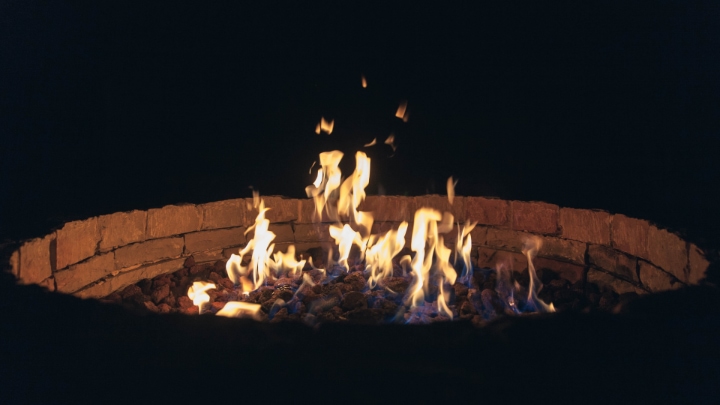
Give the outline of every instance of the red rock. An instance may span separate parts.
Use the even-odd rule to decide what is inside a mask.
[[[158,304],[162,301],[167,297],[169,296],[170,292],[170,286],[166,284],[159,287],[158,287],[152,291],[151,296],[152,301],[156,304]]]
[[[137,294],[142,294],[142,292],[141,288],[136,285],[133,284],[128,286],[120,292],[121,298],[125,299]]]
[[[193,306],[193,302],[189,297],[185,296],[181,296],[177,298],[177,303],[178,307],[182,309],[186,309]]]

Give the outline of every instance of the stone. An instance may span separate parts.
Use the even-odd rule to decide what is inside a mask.
[[[542,245],[539,250],[538,255],[540,257],[562,260],[577,264],[585,264],[585,254],[587,247],[585,243],[564,239],[552,237],[544,237],[542,240]]]
[[[245,199],[239,198],[202,204],[198,206],[202,212],[202,222],[201,229],[205,230],[210,229],[228,228],[242,226],[246,225],[246,215],[247,209]]]
[[[195,252],[200,252],[208,250],[220,249],[232,246],[235,246],[246,243],[245,231],[245,227],[230,228],[209,230],[189,233],[184,235],[185,254],[191,254]]]
[[[695,245],[690,243],[689,248],[689,258],[687,282],[690,284],[697,284],[701,280],[705,278],[705,273],[710,263],[706,258],[704,252]]]
[[[92,283],[97,281],[106,276],[115,270],[114,255],[113,251],[107,253],[98,255],[91,258],[86,261],[70,266],[66,270],[58,271],[55,275],[57,290],[64,293],[73,293]]]
[[[184,242],[183,237],[169,237],[171,238],[156,239],[134,244],[119,248],[115,252],[115,269],[121,269],[138,265],[144,263],[157,261],[165,259],[179,257],[183,252]]]
[[[567,280],[572,283],[574,283],[582,280],[584,275],[585,269],[583,265],[574,264],[540,257],[536,257],[533,262],[536,270],[545,269],[549,269],[558,274],[561,279]]]
[[[491,228],[487,228],[487,231],[485,239],[485,246],[516,252],[521,252],[523,246],[524,240],[530,236],[528,233],[515,231],[507,229]]]
[[[265,217],[272,223],[278,223],[295,221],[299,218],[300,204],[299,200],[295,199],[290,199],[280,196],[261,196],[260,197],[264,202],[266,208],[271,208],[265,213]],[[251,208],[246,214],[246,225],[249,226],[253,224],[259,212],[256,207],[252,207],[253,202],[253,198],[246,199],[246,205],[248,202]]]
[[[360,204],[358,210],[363,211],[368,211],[373,212],[374,218],[378,222],[387,221],[406,221],[413,224],[415,214],[417,207],[417,199],[399,196],[367,196],[364,202]]]
[[[318,222],[325,223],[331,223],[335,222],[330,219],[327,214],[323,209],[322,219],[318,220],[315,216],[315,204],[314,199],[311,198],[307,199],[303,199],[299,200],[299,213],[297,223],[314,223]]]
[[[479,224],[500,226],[504,227],[509,225],[509,205],[508,201],[497,199],[492,199],[480,197],[465,197],[465,206],[466,212],[465,217],[467,222],[477,221]]]
[[[291,224],[273,224],[271,223],[268,230],[272,232],[276,235],[272,243],[280,243],[295,242],[294,232]],[[248,242],[250,240],[252,232],[248,234]]]
[[[659,292],[678,288],[682,286],[682,284],[676,280],[673,276],[654,266],[644,261],[640,261],[639,266],[639,273],[641,284],[652,292]]]
[[[485,247],[477,247],[478,254],[477,265],[478,268],[489,268],[496,269],[500,266],[507,270],[520,271],[527,268],[527,258],[521,253],[512,252]]]
[[[98,224],[97,216],[83,221],[77,221],[66,223],[63,228],[57,231],[56,259],[57,269],[62,269],[70,265],[81,261],[94,255],[98,246],[99,239]]]
[[[602,288],[609,289],[619,294],[634,292],[642,295],[644,292],[631,283],[620,279],[608,273],[592,268],[588,270],[587,277],[587,282],[595,284]]]
[[[214,250],[210,250],[202,252],[194,252],[192,258],[193,256],[197,259],[197,263],[200,263],[220,260],[226,257],[223,254],[224,249],[216,249]],[[191,267],[193,266],[188,266]]]
[[[108,215],[98,216],[98,226],[100,234],[99,249],[102,252],[108,251],[114,248],[145,240],[145,235],[147,223],[147,212],[136,210],[129,212],[120,212]]]
[[[120,273],[113,277],[109,277],[94,285],[72,294],[80,298],[99,298],[104,297],[120,289],[144,279],[154,278],[159,275],[172,272],[182,268],[185,258],[179,258],[146,265],[136,269]]]
[[[637,259],[607,246],[590,244],[588,250],[588,263],[608,272],[613,273],[632,281],[639,281],[636,269],[637,267]]]
[[[455,196],[452,204],[451,205],[446,195],[427,195],[415,197],[415,208],[426,207],[433,208],[440,211],[441,213],[448,212],[452,213],[455,222],[464,223],[466,218],[465,197]]]
[[[611,218],[610,214],[606,212],[581,209],[567,208],[561,208],[559,212],[559,225],[561,229],[561,236],[565,238],[602,245],[610,245],[610,228]]]
[[[46,279],[37,284],[44,288],[48,291],[51,292],[56,291],[55,281],[54,277],[50,277]]]
[[[649,225],[648,221],[631,218],[621,214],[617,214],[613,216],[611,224],[611,246],[622,251],[641,258],[648,259],[648,241]]]
[[[470,234],[472,246],[478,246],[485,245],[487,238],[488,228],[483,226],[478,225],[474,227]]]
[[[55,242],[56,234],[52,233],[42,238],[36,238],[26,242],[18,249],[18,255],[16,260],[19,265],[19,281],[24,284],[36,284],[46,279],[52,275],[53,268],[52,259],[52,244]]]
[[[199,207],[191,204],[185,205],[169,205],[159,209],[152,209],[148,210],[147,224],[147,239],[161,238],[200,230],[202,219],[202,212]]]
[[[557,234],[558,230],[558,218],[559,208],[557,205],[540,202],[533,202],[511,201],[512,223],[512,229],[544,234]]]
[[[12,274],[18,279],[19,279],[20,273],[20,257],[19,250],[15,250],[11,255],[9,263],[10,265]]]
[[[659,229],[654,226],[650,226],[648,234],[648,260],[655,265],[670,273],[683,282],[687,282],[687,277],[685,270],[688,264],[688,252],[687,243],[678,236],[663,229]]]
[[[332,239],[329,233],[329,224],[317,223],[315,224],[294,224],[294,240],[298,242],[309,242],[332,241]]]

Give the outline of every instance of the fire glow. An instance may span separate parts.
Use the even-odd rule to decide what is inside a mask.
[[[244,301],[252,293],[260,289],[289,292],[281,298],[277,298],[271,308],[264,308],[270,318],[281,309],[290,313],[298,307],[301,297],[308,289],[329,284],[335,279],[353,274],[360,275],[366,282],[361,292],[367,296],[393,296],[403,303],[389,322],[418,323],[458,319],[458,309],[451,304],[452,293],[458,285],[466,286],[471,301],[482,302],[486,308],[492,298],[480,293],[474,280],[471,260],[472,232],[477,223],[455,224],[454,214],[423,206],[415,211],[413,223],[401,222],[397,228],[380,233],[373,233],[374,216],[372,212],[358,210],[366,195],[365,189],[369,183],[371,160],[363,151],[355,154],[355,171],[345,179],[339,167],[344,154],[338,150],[321,153],[315,179],[305,190],[314,203],[314,223],[331,221],[329,232],[336,246],[329,253],[323,269],[315,267],[311,258],[297,258],[294,244],[288,246],[285,252],[275,250],[275,235],[270,229],[266,213],[271,209],[255,191],[252,205],[258,212],[255,223],[245,232],[253,238],[226,262],[226,271],[240,300],[227,302],[216,314],[223,316],[263,319],[260,305]],[[498,282],[496,291],[506,314],[518,314],[526,312],[555,312],[553,305],[544,303],[537,295],[542,287],[532,261],[541,247],[540,238],[531,238],[525,241],[523,252],[527,259],[530,284],[526,290],[513,280],[505,262],[497,265],[496,272]],[[187,293],[201,313],[209,298],[206,291],[215,288],[214,284],[197,281]],[[337,298],[324,297],[309,304],[310,312],[336,304]],[[402,298],[391,287],[391,281],[403,278],[408,286]],[[447,182],[448,202],[453,205],[456,182],[450,177]],[[457,236],[453,248],[447,246],[445,240],[455,232]],[[410,231],[409,252],[405,241]],[[483,314],[488,320],[497,314]]]

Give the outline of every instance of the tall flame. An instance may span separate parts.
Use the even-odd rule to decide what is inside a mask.
[[[370,240],[368,249],[365,254],[366,262],[366,270],[370,272],[370,276],[368,280],[368,287],[372,289],[376,286],[379,281],[393,275],[393,265],[392,260],[403,248],[405,244],[405,236],[408,226],[408,222],[404,221],[400,225],[397,230],[391,230],[380,236],[373,235]]]
[[[542,312],[555,312],[553,304],[548,305],[540,299],[539,299],[537,295],[542,288],[542,284],[537,276],[534,265],[532,261],[541,247],[542,245],[542,239],[537,236],[530,236],[524,240],[524,245],[522,251],[527,257],[530,280],[529,284],[527,301],[527,305],[532,307],[536,310]]]

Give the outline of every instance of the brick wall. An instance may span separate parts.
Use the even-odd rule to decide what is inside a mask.
[[[451,206],[445,196],[430,195],[414,197],[388,196],[369,196],[359,209],[375,212],[376,230],[388,230],[405,220],[412,223],[414,211],[423,206],[451,212],[459,223],[478,222],[472,236],[474,265],[492,268],[501,261],[520,271],[528,265],[521,252],[523,237],[539,235],[543,241],[535,267],[552,269],[571,281],[586,280],[618,291],[655,292],[698,283],[703,277],[709,263],[700,249],[677,236],[646,221],[601,211],[564,208],[542,202],[509,201],[480,197],[457,197]],[[196,205],[189,204],[106,215],[68,223],[44,237],[27,241],[11,255],[11,270],[21,283],[42,285],[49,289],[82,297],[101,297],[140,280],[180,269],[187,257],[192,256],[196,262],[214,261],[226,258],[248,242],[245,232],[254,222],[257,212],[252,207],[252,199],[235,199]],[[312,200],[266,196],[267,216],[280,248],[294,242],[300,251],[327,245],[330,240],[326,222],[314,224]],[[447,235],[448,245],[454,242],[454,235]]]

